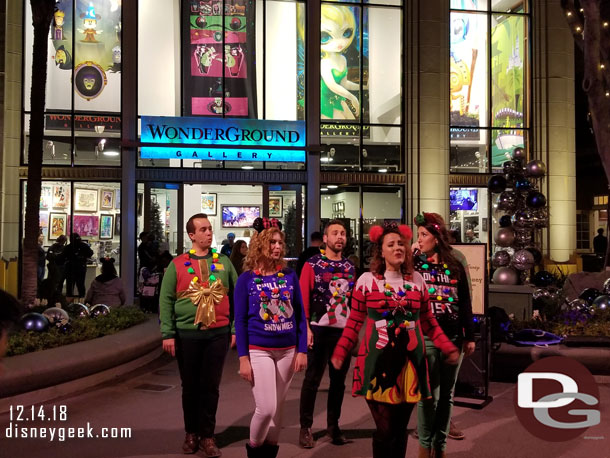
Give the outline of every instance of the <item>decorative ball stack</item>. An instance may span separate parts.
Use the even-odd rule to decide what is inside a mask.
[[[494,236],[496,250],[492,257],[492,264],[496,269],[493,275],[493,284],[513,285],[523,283],[528,280],[532,268],[543,261],[539,243],[541,230],[548,226],[548,211],[546,197],[539,191],[541,179],[545,176],[546,168],[542,161],[534,160],[526,163],[526,154],[523,148],[518,147],[513,150],[512,159],[503,164],[503,174],[492,175],[488,183],[488,188],[491,193],[498,194],[495,207],[496,215],[500,226]]]

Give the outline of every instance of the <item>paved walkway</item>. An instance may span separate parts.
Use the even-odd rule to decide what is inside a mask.
[[[129,439],[67,438],[63,441],[43,439],[8,438],[6,429],[10,424],[9,414],[0,415],[0,458],[41,458],[68,457],[91,458],[169,458],[185,456],[179,453],[183,436],[179,377],[175,361],[165,356],[139,371],[113,383],[43,404],[47,415],[52,415],[53,405],[59,414],[60,406],[66,406],[67,421],[22,421],[18,427],[44,426],[49,427],[82,427],[90,423],[94,436],[104,427],[127,427],[133,430]],[[456,407],[454,418],[467,435],[464,441],[450,441],[449,448],[451,458],[556,458],[610,458],[610,384],[600,385],[602,403],[601,424],[588,430],[585,437],[562,443],[544,442],[531,436],[518,422],[513,412],[512,399],[514,388],[513,384],[491,383],[491,392],[495,400],[482,410]],[[298,407],[302,374],[298,374],[293,381],[285,408],[285,428],[282,432],[279,457],[318,457],[357,458],[370,457],[373,422],[363,400],[346,395],[342,420],[342,427],[353,442],[339,448],[322,439],[312,451],[298,448]],[[248,385],[237,376],[238,363],[236,354],[233,350],[228,358],[224,376],[217,422],[217,436],[226,458],[244,457],[249,423],[254,406]],[[325,427],[326,378],[316,406],[314,431],[319,432]],[[411,438],[407,454],[409,458],[417,456],[416,440]],[[417,418],[414,412],[409,428],[414,427]]]

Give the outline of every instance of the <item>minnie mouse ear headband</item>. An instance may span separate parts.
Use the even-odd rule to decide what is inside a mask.
[[[441,234],[441,228],[433,214],[424,212],[419,214],[414,218],[414,222],[418,227],[423,226],[429,230],[437,234]]]
[[[385,234],[398,231],[406,240],[411,240],[412,236],[413,236],[411,228],[403,224],[399,225],[394,222],[386,223],[382,226],[378,225],[372,226],[369,231],[369,240],[375,243],[379,243],[379,242]]]
[[[263,217],[259,217],[254,220],[252,227],[259,233],[266,229],[273,227],[278,228],[281,232],[282,226],[281,222],[274,218],[269,220],[267,217],[261,218]]]

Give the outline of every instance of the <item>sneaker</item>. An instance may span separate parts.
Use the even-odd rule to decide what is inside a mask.
[[[335,445],[344,445],[348,443],[349,442],[338,426],[334,427],[332,427],[327,429],[327,433],[330,437],[331,439],[331,443]]]
[[[218,448],[214,437],[209,438],[202,438],[199,443],[200,449],[202,449],[205,457],[210,458],[216,458],[221,457],[222,453],[219,448]]]
[[[192,454],[196,453],[199,447],[199,440],[197,434],[187,433],[183,444],[182,449],[185,454]]]
[[[311,428],[301,428],[300,430],[299,439],[299,443],[301,447],[306,448],[313,448],[314,446],[314,440]]]
[[[465,434],[455,426],[455,425],[451,420],[450,425],[450,427],[448,435],[449,438],[456,440],[462,440],[465,438]]]

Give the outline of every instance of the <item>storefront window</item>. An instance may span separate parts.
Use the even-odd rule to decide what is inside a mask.
[[[320,138],[323,149],[322,169],[360,170],[379,171],[390,168],[402,170],[401,156],[402,76],[402,17],[401,2],[371,2],[381,6],[368,6],[368,2],[354,1],[350,2],[323,2],[321,6],[321,68],[320,83],[321,87]],[[381,149],[385,152],[385,161],[375,159]]]
[[[488,192],[487,188],[450,188],[450,216],[448,228],[455,232],[456,243],[489,243],[489,231]]]
[[[101,264],[100,259],[104,257],[115,258],[115,267],[120,274],[120,236],[121,224],[120,206],[121,199],[120,184],[116,182],[80,182],[58,181],[43,181],[41,187],[40,210],[39,216],[42,246],[45,252],[63,235],[69,238],[72,233],[78,234],[93,249],[93,256],[88,260],[86,282],[87,287],[100,272]],[[26,204],[27,182],[24,180],[22,207],[24,221]],[[50,259],[47,260],[44,278],[48,278],[48,262],[54,262]]]
[[[97,154],[93,142],[86,140],[74,144],[72,136],[99,137],[98,142],[107,137],[115,137],[117,145],[120,134],[121,86],[121,11],[120,2],[108,0],[57,0],[55,7],[54,19],[51,25],[45,107],[45,143],[43,151],[43,165],[65,165],[69,164],[86,165],[120,166],[120,147],[112,150],[119,155]],[[32,81],[32,53],[25,53],[24,73],[25,147],[23,162],[27,162],[27,146],[29,134],[30,89]],[[33,42],[31,8],[24,8],[26,29],[24,49],[31,49]]]
[[[529,50],[527,46],[528,17],[525,13],[525,2],[453,0],[451,4],[450,23],[450,171],[462,173],[488,173],[495,169],[500,168],[515,147],[527,145],[529,92]]]

